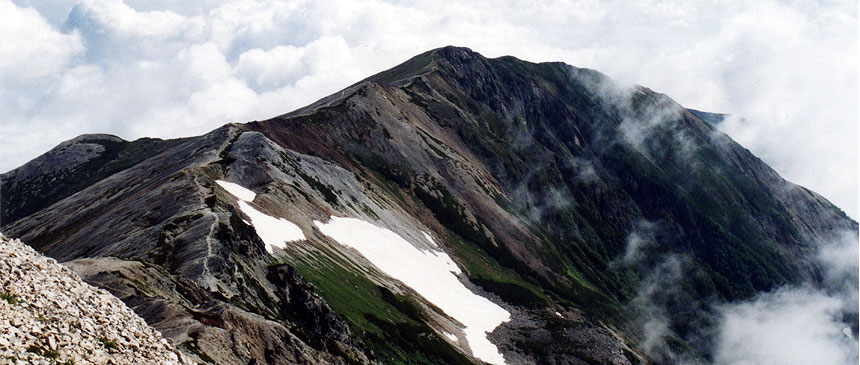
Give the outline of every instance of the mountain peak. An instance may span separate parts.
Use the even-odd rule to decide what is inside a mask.
[[[95,158],[102,154],[105,150],[104,142],[126,142],[117,136],[106,134],[84,134],[62,142],[44,154],[18,168],[7,173],[8,174],[12,173],[24,179],[41,175],[49,174],[71,168]]]
[[[428,52],[437,59],[444,59],[450,61],[459,61],[466,60],[485,59],[481,54],[470,49],[471,48],[448,45],[446,46],[434,49]]]
[[[173,141],[98,142],[105,150],[86,161],[29,179],[13,174],[2,176],[3,230],[62,260],[105,258],[111,269],[90,271],[93,280],[134,304],[188,354],[219,363],[399,363],[502,363],[623,363],[674,362],[643,347],[641,303],[658,305],[670,351],[712,361],[709,339],[711,305],[746,299],[786,285],[821,285],[821,269],[813,263],[818,244],[843,231],[856,233],[859,227],[825,199],[788,183],[748,151],[670,99],[643,87],[621,87],[599,72],[558,63],[533,63],[510,57],[487,58],[467,48],[448,46],[427,51],[297,111],[264,121],[222,127],[203,136]],[[496,329],[458,320],[487,313],[472,306],[492,301],[510,313],[509,321],[484,316]],[[450,305],[435,295],[459,288],[464,283],[460,305]],[[452,287],[425,274],[434,272],[459,275]],[[254,193],[240,199],[235,184]],[[427,253],[432,260],[410,261]]]
[[[415,56],[400,64],[388,70],[379,73],[359,82],[356,85],[368,82],[374,82],[383,84],[398,85],[402,85],[412,78],[416,76],[430,72],[437,69],[440,64],[444,64],[458,68],[463,67],[478,62],[487,60],[482,55],[468,48],[467,47],[447,46],[430,50]]]
[[[109,134],[94,133],[92,134],[83,134],[69,140],[63,142],[61,145],[69,145],[83,142],[102,141],[125,142],[125,140],[115,135]]]

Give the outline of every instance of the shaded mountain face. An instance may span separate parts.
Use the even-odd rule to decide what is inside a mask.
[[[145,138],[132,142],[125,141],[115,136],[102,134],[83,135],[63,143],[41,156],[14,170],[2,175],[2,185],[3,193],[0,197],[0,221],[7,223],[23,218],[44,208],[115,173],[134,165],[164,150],[181,143],[182,139],[165,141],[156,139]]]
[[[598,72],[557,63],[534,64],[509,57],[488,59],[465,48],[448,47],[430,51],[297,111],[265,121],[227,125],[203,136],[179,140],[143,140],[126,142],[110,136],[83,136],[65,143],[24,166],[2,175],[2,231],[71,266],[87,281],[111,291],[186,352],[206,363],[335,363],[610,363],[671,362],[674,358],[649,346],[644,328],[649,304],[659,303],[669,315],[665,337],[672,353],[709,360],[711,305],[746,298],[784,284],[821,284],[823,274],[812,258],[820,244],[848,230],[856,235],[858,225],[820,195],[781,179],[772,169],[711,125],[713,114],[687,110],[667,97],[642,87],[622,88]],[[500,315],[493,323],[481,323],[482,314],[461,314],[471,303]],[[671,282],[660,279],[663,272],[673,273]]]

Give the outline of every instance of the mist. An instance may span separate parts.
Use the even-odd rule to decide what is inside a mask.
[[[763,363],[786,364],[856,364],[858,360],[857,320],[858,308],[858,239],[853,233],[843,232],[834,240],[821,245],[816,258],[824,274],[823,282],[818,286],[807,284],[797,287],[785,287],[758,296],[749,301],[719,306],[720,323],[715,350],[715,362],[725,364],[759,364]]]
[[[856,233],[842,232],[829,239],[818,239],[812,244],[818,248],[810,257],[798,259],[810,263],[814,268],[816,279],[810,282],[775,288],[746,300],[727,303],[717,298],[697,300],[689,285],[694,275],[702,275],[691,262],[693,258],[684,253],[668,251],[659,240],[661,230],[669,228],[653,222],[641,221],[636,223],[627,236],[625,249],[611,264],[612,268],[626,267],[635,269],[640,278],[638,291],[631,304],[638,315],[636,322],[644,352],[657,363],[778,364],[856,364],[858,360],[858,244]],[[697,145],[683,128],[674,128],[669,122],[680,118],[683,108],[667,97],[636,86],[626,87],[586,70],[572,69],[572,81],[581,84],[616,112],[621,140],[646,155],[654,156],[669,147],[676,162],[683,162],[694,171],[703,166],[695,156]],[[659,133],[667,133],[673,143],[669,146],[651,143]],[[729,138],[714,129],[713,134],[725,143]]]
[[[858,343],[849,326],[843,321],[845,304],[839,295],[831,295],[807,286],[795,288],[784,288],[761,295],[750,301],[726,305],[720,308],[720,321],[715,349],[715,362],[721,364],[856,364],[858,360]]]
[[[728,303],[714,300],[697,308],[682,284],[685,279],[696,274],[690,268],[686,256],[666,253],[656,266],[642,268],[643,256],[641,248],[656,245],[654,241],[645,238],[640,224],[628,237],[626,250],[619,262],[628,265],[639,265],[643,278],[634,305],[640,313],[639,329],[643,340],[643,351],[657,363],[677,363],[692,364],[710,362],[718,364],[808,364],[834,365],[856,364],[858,360],[858,262],[858,239],[855,232],[841,232],[831,240],[818,243],[818,250],[811,258],[821,273],[820,282],[784,286],[746,300]],[[672,330],[678,323],[684,311],[702,310],[702,326],[680,338],[709,359],[700,359],[685,351],[673,341],[673,336],[680,336]]]

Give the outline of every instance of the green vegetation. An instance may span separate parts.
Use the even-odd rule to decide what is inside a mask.
[[[32,344],[27,347],[26,351],[47,358],[52,359],[56,359],[60,354],[55,350],[50,349],[34,344]]]
[[[435,185],[430,192],[418,187],[414,188],[414,194],[434,215],[442,224],[458,235],[469,241],[478,245],[494,257],[510,257],[509,253],[504,249],[494,245],[494,241],[490,237],[486,235],[481,227],[480,221],[476,224],[471,222],[463,206],[459,204],[447,189],[440,185]],[[504,259],[503,264],[514,264],[513,259]]]
[[[338,205],[338,200],[337,195],[334,191],[332,185],[326,185],[322,183],[315,177],[305,173],[300,169],[295,170],[301,178],[306,182],[315,190],[316,190],[322,194],[326,202],[333,205]]]
[[[148,253],[155,263],[159,263],[172,272],[179,270],[174,253],[178,249],[190,243],[181,239],[177,239],[176,236],[180,235],[191,223],[203,217],[202,213],[196,213],[172,218],[161,226],[161,230],[156,240],[156,249]]]
[[[402,188],[408,188],[411,183],[413,173],[409,168],[400,164],[388,162],[384,157],[372,151],[361,150],[357,150],[352,153],[352,157],[359,161],[363,165],[378,174]]]
[[[108,339],[104,337],[100,337],[99,336],[98,341],[102,343],[105,348],[109,351],[117,350],[118,348],[118,344],[113,340]]]
[[[523,279],[521,275],[511,268],[504,267],[496,260],[475,244],[466,241],[456,235],[450,235],[447,241],[449,247],[464,266],[470,281],[485,290],[497,295],[506,302],[516,305],[521,305],[533,308],[537,308],[549,306],[550,300],[537,285]]]
[[[422,132],[419,136],[430,149],[440,158],[447,158],[446,154],[433,144],[429,142],[428,143],[427,137],[424,136],[423,131]]]
[[[18,298],[13,294],[5,292],[1,292],[3,293],[0,293],[0,299],[4,300],[5,301],[11,305],[18,305],[20,302]]]
[[[42,356],[47,357],[45,358],[56,359],[59,355],[59,353],[57,351],[48,349],[49,350],[45,350],[42,354]]]
[[[322,183],[315,177],[304,172],[299,161],[295,159],[285,152],[281,152],[280,154],[283,161],[290,165],[295,173],[299,175],[311,188],[321,193],[326,202],[332,205],[338,205],[338,196],[339,192],[335,192],[333,187]],[[283,172],[289,173],[282,164],[275,162],[275,165],[279,167]],[[300,193],[304,194],[300,189],[296,188]]]
[[[426,317],[421,308],[411,296],[398,295],[370,281],[364,273],[353,272],[354,266],[336,254],[323,250],[309,256],[299,256],[288,260],[305,279],[311,283],[319,294],[336,312],[344,317],[352,329],[372,350],[379,359],[386,363],[440,363],[463,364],[469,363],[466,358],[442,339],[438,337],[432,329],[425,324]]]

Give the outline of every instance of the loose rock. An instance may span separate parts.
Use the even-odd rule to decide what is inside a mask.
[[[118,299],[85,283],[73,272],[50,258],[44,257],[20,241],[0,236],[0,325],[0,363],[51,364],[68,362],[102,364],[136,364],[147,363],[170,364],[192,364],[176,348],[166,342],[160,333],[151,327]]]

